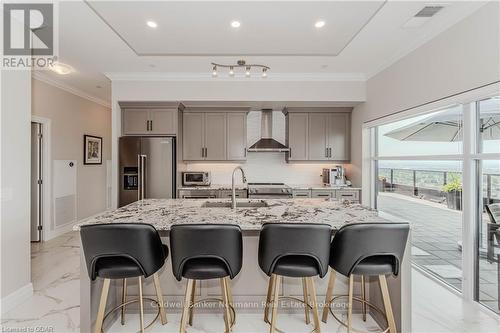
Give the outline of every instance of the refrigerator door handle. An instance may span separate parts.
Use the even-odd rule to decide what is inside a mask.
[[[145,199],[145,192],[146,176],[146,171],[147,155],[141,155],[141,199]]]
[[[141,196],[142,178],[141,159],[141,155],[138,154],[137,157],[138,176],[137,197],[137,200],[141,200]]]

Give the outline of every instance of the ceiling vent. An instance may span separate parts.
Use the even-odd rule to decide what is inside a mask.
[[[414,17],[422,17],[429,18],[433,16],[442,9],[445,7],[443,6],[426,6],[418,12]]]
[[[421,27],[423,25],[428,21],[436,14],[444,8],[444,5],[434,5],[430,6],[425,6],[406,22],[402,27],[404,29],[409,29]]]

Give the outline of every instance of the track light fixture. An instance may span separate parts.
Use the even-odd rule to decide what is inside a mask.
[[[268,76],[267,72],[271,68],[265,65],[257,64],[247,64],[245,60],[238,60],[236,64],[225,64],[211,63],[213,67],[212,75],[213,77],[217,77],[218,75],[217,70],[218,66],[220,68],[229,68],[228,76],[233,77],[235,76],[235,68],[244,68],[245,70],[244,75],[245,73],[245,77],[250,77],[251,75],[251,69],[254,68],[261,68],[262,70],[262,78],[266,78]]]

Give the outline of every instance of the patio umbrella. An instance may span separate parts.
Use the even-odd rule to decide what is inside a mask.
[[[402,141],[419,141],[442,142],[453,142],[462,140],[463,123],[459,112],[442,112],[444,113],[434,114],[428,117],[389,132],[383,135]],[[481,127],[480,129],[483,140],[500,140],[500,113],[496,112],[481,112]]]

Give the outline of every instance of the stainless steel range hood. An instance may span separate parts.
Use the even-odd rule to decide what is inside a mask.
[[[272,136],[272,113],[272,109],[262,109],[261,128],[261,139],[259,140],[248,149],[249,152],[288,152],[290,149],[276,140]]]

